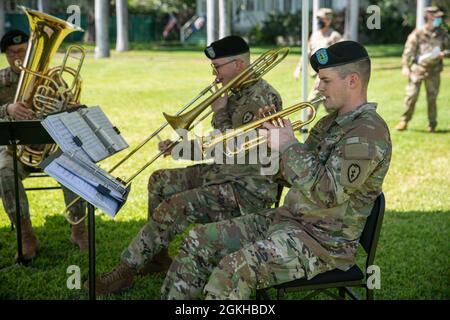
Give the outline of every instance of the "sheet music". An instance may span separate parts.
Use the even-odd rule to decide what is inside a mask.
[[[82,142],[81,148],[89,155],[93,162],[96,162],[109,156],[108,149],[107,151],[102,142],[100,141],[96,135],[92,133],[90,126],[82,119],[81,115],[77,112],[68,113],[68,114],[61,118],[62,122],[64,123],[71,133],[73,137],[78,137]],[[71,145],[75,145],[78,150],[79,147],[74,143]]]
[[[88,154],[81,148],[76,145],[73,139],[73,135],[61,118],[58,118],[56,115],[47,117],[47,119],[42,122],[43,127],[49,132],[57,132],[58,134],[52,136],[55,142],[59,145],[61,149],[72,154],[75,153],[89,161],[93,161],[89,154]],[[45,121],[48,119],[50,121]]]
[[[58,158],[58,162],[66,168],[74,173],[79,175],[92,184],[97,186],[101,184],[108,188],[111,192],[111,195],[118,199],[122,199],[127,192],[126,187],[113,176],[104,170],[92,163],[87,163],[78,159],[76,155],[70,156],[64,153]]]
[[[108,179],[108,174],[97,167],[96,171],[91,171],[86,168],[84,163],[80,164],[75,158],[71,157],[64,153],[58,156],[50,156],[54,159],[49,159],[48,164],[44,167],[44,171],[66,187],[84,199],[114,218],[116,214],[125,202],[128,195],[129,189],[122,184],[118,182],[111,176]],[[104,194],[99,191],[99,186],[104,187],[109,193],[108,195]]]
[[[42,123],[44,127],[63,151],[72,154],[76,153],[85,158],[87,157],[93,162],[97,162],[104,159],[113,154],[128,147],[127,143],[114,128],[112,124],[98,106],[89,108],[81,108],[75,111],[60,113],[48,116]],[[78,144],[73,140],[77,139]]]
[[[92,130],[96,133],[99,138],[111,153],[117,152],[129,146],[128,145],[121,135],[116,132],[113,125],[105,115],[102,111],[99,106],[84,109],[80,109],[79,112],[86,121],[88,125],[90,125]]]

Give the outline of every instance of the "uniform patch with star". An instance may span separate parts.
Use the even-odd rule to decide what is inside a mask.
[[[254,114],[250,111],[246,111],[248,112],[245,112],[242,118],[242,123],[245,124],[246,124],[253,120],[254,116]]]
[[[355,163],[352,163],[348,168],[347,174],[349,183],[352,183],[357,180],[361,172],[361,169],[359,165]]]

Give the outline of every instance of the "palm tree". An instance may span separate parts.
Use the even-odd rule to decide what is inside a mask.
[[[110,56],[109,42],[108,25],[109,16],[108,13],[109,5],[108,0],[95,0],[95,31],[96,37],[95,58],[105,58]]]

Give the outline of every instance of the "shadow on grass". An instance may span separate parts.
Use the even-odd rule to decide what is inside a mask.
[[[450,211],[426,212],[403,212],[387,211],[383,223],[375,264],[380,266],[382,274],[382,288],[376,292],[376,299],[450,299],[450,272],[447,259],[450,246]],[[14,256],[16,249],[16,236],[8,226],[0,228],[0,299],[88,299],[87,290],[67,289],[68,274],[67,269],[70,265],[80,266],[82,284],[88,277],[88,253],[80,251],[69,242],[70,228],[62,216],[47,216],[43,225],[34,228],[41,243],[41,250],[35,260],[28,266],[14,265]],[[130,242],[145,223],[144,219],[129,221],[114,221],[97,214],[96,218],[97,274],[108,272],[118,263],[121,252]],[[123,293],[105,297],[101,299],[122,299],[126,300],[151,299],[159,299],[163,278],[156,276],[138,277],[133,288]],[[286,299],[299,299],[304,295],[293,293],[287,295]],[[362,254],[358,259],[360,266],[363,258]],[[389,198],[386,203],[389,207]]]
[[[434,133],[429,133],[427,129],[407,129],[410,131],[421,133],[426,133],[431,135],[438,134],[445,134],[450,133],[450,129],[440,129],[438,127]]]

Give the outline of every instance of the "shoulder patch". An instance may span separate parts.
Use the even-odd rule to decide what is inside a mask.
[[[247,124],[248,123],[254,119],[254,114],[252,113],[254,112],[248,111],[246,112],[245,112],[242,118],[242,122],[243,124]]]

